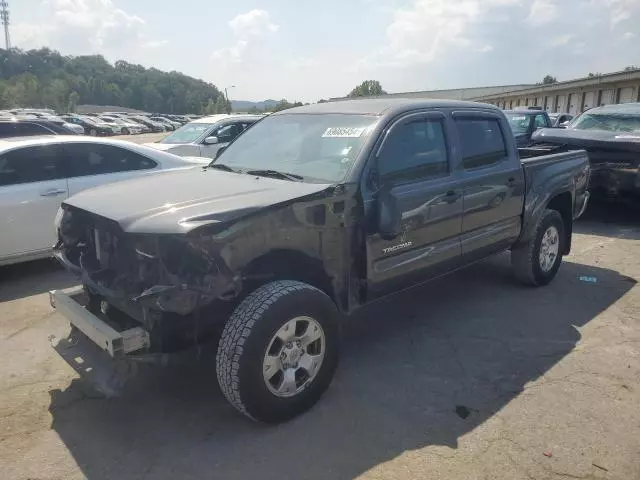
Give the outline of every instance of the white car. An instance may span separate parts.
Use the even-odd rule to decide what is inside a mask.
[[[75,136],[49,136],[45,137],[17,137],[0,140],[0,233],[0,266],[49,256],[56,239],[54,220],[61,202],[80,191],[99,185],[169,170],[191,168],[208,164],[210,159],[177,156],[125,141],[103,139]]]
[[[105,116],[100,116],[99,119],[107,123],[118,133],[124,135],[135,134],[139,134],[143,132],[143,128],[140,124],[117,117]]]
[[[183,156],[194,156],[215,158],[219,149],[225,147],[236,137],[255,122],[261,119],[262,115],[233,115],[221,114],[201,118],[188,123],[180,127],[159,142],[145,144],[153,148]]]

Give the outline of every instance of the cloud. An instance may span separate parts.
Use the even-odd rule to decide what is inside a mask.
[[[636,36],[634,33],[630,32],[625,32],[623,36],[623,39],[627,40],[631,40],[635,38]]]
[[[271,22],[269,13],[265,10],[255,9],[248,12],[238,15],[227,23],[232,31],[236,41],[232,46],[216,50],[212,56],[213,61],[235,64],[241,63],[247,59],[247,55],[255,46],[259,49],[262,38],[278,31],[279,26]]]
[[[371,67],[403,67],[418,63],[428,63],[434,60],[444,51],[454,47],[480,52],[487,52],[493,50],[493,45],[484,41],[479,48],[469,34],[470,27],[482,21],[502,8],[519,4],[521,0],[460,0],[455,2],[448,0],[415,0],[410,7],[397,9],[393,13],[393,18],[386,30],[387,45],[357,62],[356,69]]]
[[[575,38],[575,34],[566,34],[558,36],[552,38],[550,42],[550,45],[554,47],[562,46],[563,45],[567,45],[571,40]]]
[[[49,10],[47,25],[37,25],[26,23],[16,24],[13,28],[12,34],[15,44],[26,49],[46,46],[60,50],[65,53],[80,54],[91,54],[99,52],[108,56],[139,47],[152,45],[159,42],[145,38],[145,20],[116,7],[111,0],[50,0],[44,3]]]
[[[527,20],[531,25],[541,25],[549,23],[557,19],[558,17],[558,6],[551,0],[534,0],[531,6]]]
[[[270,21],[269,13],[264,10],[255,9],[243,14],[238,15],[228,23],[235,36],[239,38],[246,38],[252,36],[258,36],[266,33],[278,31],[279,26]]]
[[[159,48],[165,46],[169,43],[167,40],[158,40],[154,41],[147,41],[141,44],[142,49],[143,48]]]

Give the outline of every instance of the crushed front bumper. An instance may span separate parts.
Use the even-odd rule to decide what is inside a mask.
[[[51,306],[59,312],[75,327],[100,348],[105,351],[113,358],[121,358],[131,353],[146,351],[150,346],[150,335],[143,327],[135,327],[121,331],[117,330],[104,319],[90,312],[85,306],[87,300],[86,295],[82,287],[76,287],[68,290],[53,290],[49,292]]]

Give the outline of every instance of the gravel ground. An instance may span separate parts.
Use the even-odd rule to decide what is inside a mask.
[[[640,285],[640,209],[596,204],[576,226],[574,247],[553,284],[543,289],[522,288],[511,279],[507,254],[495,257],[449,277],[391,298],[360,313],[347,324],[341,366],[329,391],[315,409],[287,424],[271,427],[250,423],[223,400],[208,356],[198,364],[189,360],[165,367],[144,366],[118,397],[107,398],[97,392],[75,372],[93,373],[91,357],[73,370],[62,356],[73,362],[74,353],[52,348],[50,336],[64,337],[69,327],[49,306],[46,291],[71,285],[75,281],[49,261],[0,268],[0,462],[3,479],[203,479],[349,479],[568,479],[640,479]],[[596,277],[596,283],[583,281],[579,277]]]

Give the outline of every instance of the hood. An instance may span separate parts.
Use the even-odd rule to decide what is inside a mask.
[[[575,146],[587,149],[592,148],[603,148],[619,150],[628,150],[636,152],[640,152],[640,132],[619,132],[599,130],[586,130],[555,128],[546,128],[535,131],[532,137],[532,140],[539,143],[554,143]]]
[[[165,172],[145,177],[114,183],[83,191],[67,199],[64,203],[117,222],[124,231],[135,233],[154,233],[159,234],[186,233],[200,226],[232,221],[267,207],[317,193],[327,189],[331,185],[295,182],[201,168],[194,168],[185,170]]]

